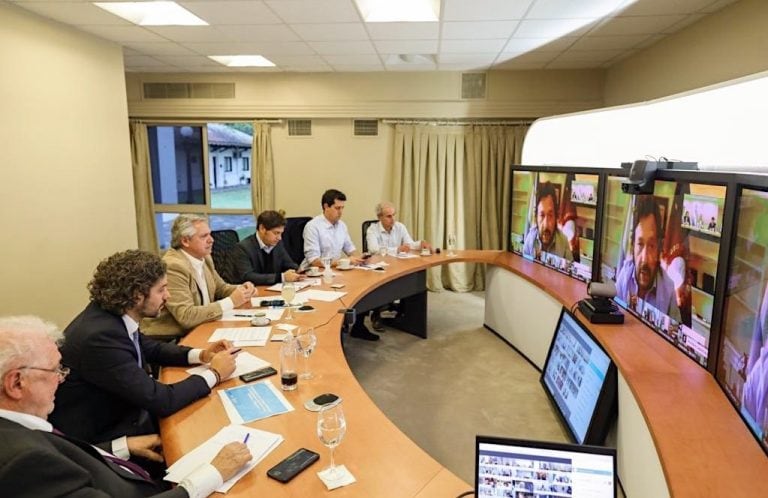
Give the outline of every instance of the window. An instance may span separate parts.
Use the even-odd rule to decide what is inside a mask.
[[[170,248],[170,228],[178,213],[200,213],[208,215],[212,230],[236,229],[242,238],[255,231],[255,222],[252,212],[250,157],[253,138],[253,129],[251,123],[209,123],[205,124],[148,125],[149,150],[153,196],[159,245],[162,250]]]

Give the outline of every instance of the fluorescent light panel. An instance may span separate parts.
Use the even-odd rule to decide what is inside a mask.
[[[137,25],[146,26],[193,26],[208,25],[208,23],[193,14],[176,3],[171,1],[151,1],[149,2],[95,2],[94,5]]]
[[[275,64],[261,55],[230,55],[226,56],[207,56],[211,59],[219,63],[229,67],[275,67]]]
[[[440,0],[355,0],[365,22],[373,23],[376,22],[435,22],[439,20],[440,12]]]

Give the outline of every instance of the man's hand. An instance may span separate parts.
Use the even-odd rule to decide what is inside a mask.
[[[427,241],[423,240],[421,242],[421,249],[429,249],[430,251],[432,250],[432,246]]]
[[[224,446],[213,459],[211,463],[221,475],[224,481],[226,481],[233,477],[244,465],[253,458],[247,446],[240,442],[233,442]]]
[[[127,444],[129,452],[132,456],[138,456],[156,462],[163,463],[164,459],[162,455],[161,440],[158,434],[150,434],[148,435],[127,437]]]
[[[398,247],[398,253],[408,253],[411,251],[411,247],[407,244],[403,244]]]
[[[239,307],[249,301],[251,297],[257,294],[257,290],[251,282],[245,282],[237,287],[231,294],[230,297],[235,307]]]
[[[220,340],[215,342],[207,348],[202,351],[200,357],[200,361],[204,363],[210,363],[214,356],[216,354],[222,351],[226,351],[231,349],[235,346],[228,340]]]
[[[220,382],[231,376],[235,369],[236,365],[236,358],[237,354],[231,354],[230,350],[227,350],[216,353],[208,366],[219,374]]]
[[[283,280],[287,282],[294,282],[302,280],[305,278],[304,275],[299,275],[301,274],[296,273],[296,271],[292,269],[289,269],[282,274],[283,276]]]

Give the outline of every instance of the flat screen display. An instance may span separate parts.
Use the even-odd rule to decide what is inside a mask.
[[[580,444],[602,444],[614,413],[616,397],[616,369],[611,359],[585,327],[569,312],[563,308],[558,322],[541,377],[541,383],[575,441]]]
[[[641,195],[624,194],[621,190],[622,177],[608,177],[603,220],[601,252],[601,281],[613,280],[617,289],[616,302],[633,313],[653,329],[702,366],[706,366],[709,356],[710,334],[726,192],[726,186],[682,181],[655,180],[653,194]]]
[[[611,448],[477,436],[476,441],[476,460],[475,497],[552,498],[616,498],[616,450]]]
[[[768,453],[768,202],[768,192],[745,188],[739,197],[734,243],[729,268],[719,359],[716,372],[717,379],[763,448]]]
[[[512,211],[510,243],[511,251],[580,280],[590,281],[592,272],[599,175],[542,171],[513,171]]]

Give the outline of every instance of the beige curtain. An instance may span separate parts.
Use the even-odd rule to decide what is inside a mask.
[[[447,234],[456,234],[459,249],[504,249],[509,231],[509,213],[511,197],[511,165],[520,163],[522,146],[527,125],[501,126],[448,126],[397,124],[395,128],[392,198],[399,207],[399,217],[410,229],[415,239],[426,239],[438,247],[446,248]],[[480,265],[458,263],[432,269],[428,272],[428,288],[432,290],[451,289],[457,291],[483,290],[484,286],[484,267]]]
[[[254,122],[253,131],[251,183],[252,181],[252,205],[255,216],[267,209],[274,209],[275,205],[274,196],[275,189],[273,155],[271,137],[271,124]]]
[[[135,203],[138,243],[139,249],[158,254],[158,243],[156,231],[151,179],[148,141],[147,126],[141,122],[130,121],[130,135]]]

